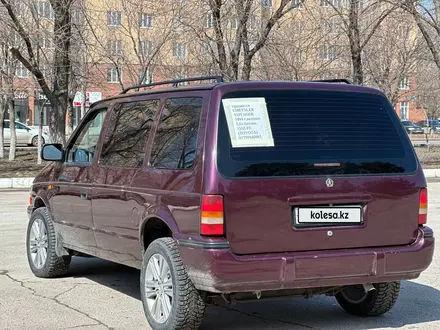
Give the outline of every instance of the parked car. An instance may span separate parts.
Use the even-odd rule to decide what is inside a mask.
[[[26,125],[20,122],[15,122],[15,126],[16,136],[17,145],[21,145],[38,146],[38,129],[33,129]],[[4,120],[4,141],[5,145],[10,145],[11,136],[10,127],[10,120]],[[44,132],[42,135],[42,141],[43,145],[46,143],[50,142],[49,136]]]
[[[438,120],[424,120],[416,123],[416,125],[417,125],[423,129],[428,128],[428,133],[440,133],[440,121]]]
[[[402,120],[401,122],[405,129],[408,134],[423,134],[424,132],[423,128],[422,128],[419,126],[418,126],[411,121],[407,120]]]
[[[146,317],[152,329],[197,329],[202,321],[206,305],[227,304],[255,299],[305,297],[322,294],[335,296],[337,301],[348,313],[364,316],[375,316],[388,312],[395,303],[400,291],[400,281],[417,278],[432,262],[434,247],[433,230],[427,226],[427,184],[413,147],[389,101],[381,91],[365,87],[327,82],[245,82],[223,83],[221,77],[204,77],[132,87],[138,89],[153,86],[159,87],[139,92],[125,91],[120,95],[95,103],[70,138],[65,148],[59,144],[44,145],[42,158],[51,162],[34,180],[28,209],[27,254],[30,267],[35,276],[47,278],[66,274],[74,256],[90,255],[141,269],[140,291]],[[196,80],[207,81],[216,79],[215,84],[178,85]]]

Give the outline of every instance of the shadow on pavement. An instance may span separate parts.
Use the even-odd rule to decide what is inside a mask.
[[[101,284],[134,298],[140,300],[140,293],[139,288],[140,274],[139,270],[96,258],[92,258],[74,257],[66,277],[83,278],[89,279],[99,284]]]
[[[440,321],[440,291],[429,286],[410,281],[403,281],[400,296],[392,311],[382,316],[370,318],[362,318],[349,315],[342,310],[333,297],[318,296],[308,300],[299,299],[243,303],[229,308],[213,307],[207,308],[204,321],[201,329],[290,329],[359,329],[398,328],[406,325],[422,327],[425,322]],[[139,282],[140,272],[135,269],[98,259],[74,258],[73,262],[67,277],[79,278],[83,277],[139,300]]]

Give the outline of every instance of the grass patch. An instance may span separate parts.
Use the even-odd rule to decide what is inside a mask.
[[[440,146],[433,146],[429,147],[416,147],[415,149],[423,168],[440,168]]]
[[[37,149],[33,150],[16,150],[16,159],[11,162],[8,160],[9,154],[8,150],[5,150],[5,158],[0,160],[0,178],[9,178],[34,177],[48,162],[44,162],[40,165],[37,164]]]

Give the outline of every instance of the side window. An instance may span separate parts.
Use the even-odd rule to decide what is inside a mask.
[[[150,162],[153,167],[169,169],[187,169],[192,167],[194,162],[196,150],[198,132],[202,106],[202,98],[174,98],[166,101],[158,128],[154,139]]]
[[[26,130],[26,127],[23,125],[19,123],[15,123],[15,128],[18,129]]]
[[[10,122],[8,121],[4,121],[4,127],[5,129],[9,129],[10,127]]]
[[[103,146],[100,158],[100,164],[104,166],[137,168],[142,166],[145,156],[145,152],[146,146],[156,113],[157,113],[160,101],[158,100],[147,100],[149,101],[131,102],[118,105],[111,117],[110,125],[104,140]]]
[[[76,140],[68,152],[67,157],[67,163],[92,163],[96,150],[103,123],[107,109],[103,109],[96,112],[94,116],[85,124],[79,134]]]

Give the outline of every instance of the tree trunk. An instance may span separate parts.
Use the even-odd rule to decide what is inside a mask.
[[[353,78],[353,83],[359,85],[363,85],[364,81],[364,77],[362,59],[362,50],[360,37],[359,22],[359,7],[358,0],[351,0],[350,4],[349,17],[349,38],[351,53],[352,60]]]
[[[242,68],[242,80],[245,81],[249,81],[250,79],[252,67],[252,58],[250,57],[246,57],[244,60]]]
[[[0,97],[0,159],[3,159],[5,155],[4,144],[4,121],[5,117],[6,105],[3,97]]]
[[[65,102],[64,97],[60,97],[55,100],[55,102],[51,103],[51,110],[49,114],[49,132],[52,143],[60,143],[65,144],[65,140],[66,134],[65,136],[66,126],[66,116],[67,102]]]
[[[71,29],[70,6],[73,1],[70,0],[66,1],[52,1],[52,5],[55,13],[54,18],[54,42],[56,50],[54,59],[55,71],[55,77],[53,85],[53,92],[49,99],[52,109],[49,118],[50,133],[52,142],[65,144],[66,138],[66,116],[69,100],[69,85],[71,70],[70,50],[72,33]]]
[[[14,161],[16,156],[16,139],[15,120],[15,116],[14,101],[11,97],[7,97],[7,101],[9,113],[10,127],[10,142],[9,157],[9,161]]]
[[[82,95],[81,112],[81,119],[83,118],[86,112],[86,104],[87,88],[85,82],[82,87],[82,92],[81,90]]]
[[[417,9],[413,3],[411,3],[407,9],[411,14],[413,16],[416,23],[433,57],[434,62],[439,69],[440,69],[440,54],[437,47],[430,34],[428,30],[424,25],[419,13]]]
[[[67,135],[69,136],[72,134],[73,130],[74,113],[73,104],[73,99],[69,98],[69,101],[67,107],[68,124],[67,129]]]
[[[42,142],[43,124],[44,107],[46,104],[45,102],[43,105],[39,107],[39,115],[38,113],[39,119],[38,139],[38,149],[37,164],[42,164],[42,160],[41,155],[43,144]]]
[[[364,77],[362,60],[361,51],[359,50],[355,50],[352,54],[352,59],[353,79],[353,83],[359,85],[363,85],[364,81]]]

